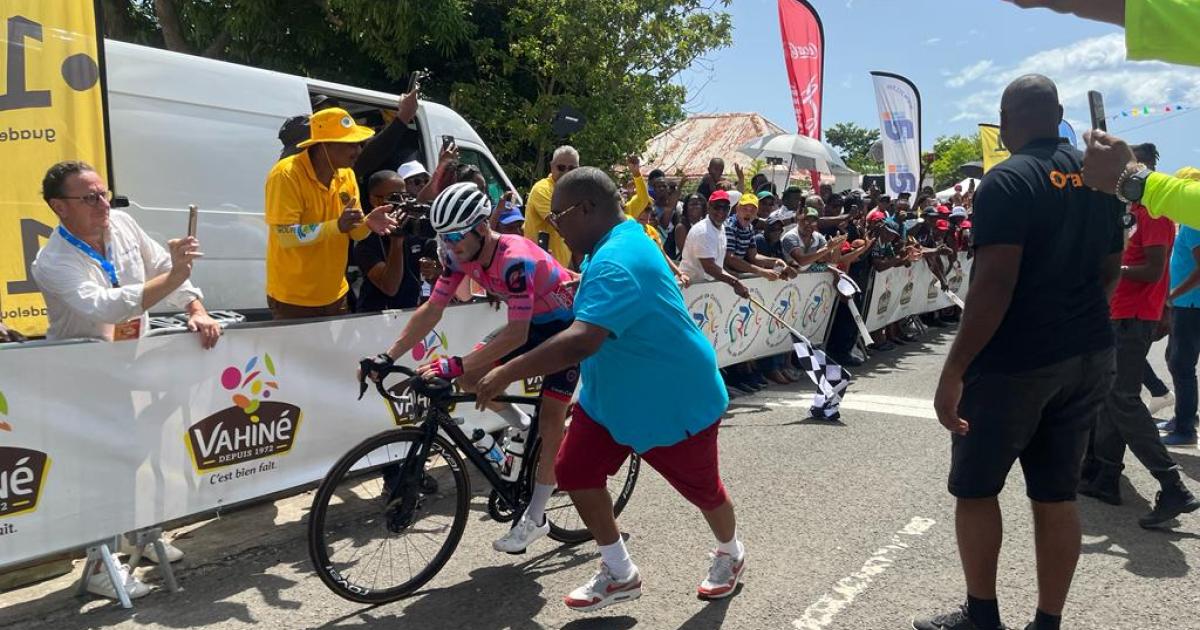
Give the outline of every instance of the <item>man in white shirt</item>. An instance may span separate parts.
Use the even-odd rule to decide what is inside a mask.
[[[213,348],[221,334],[221,327],[204,310],[201,292],[188,281],[194,260],[202,256],[195,237],[168,241],[169,252],[151,239],[128,214],[110,207],[112,196],[102,178],[87,163],[68,161],[51,166],[43,180],[43,198],[60,219],[60,223],[34,261],[31,273],[45,297],[50,323],[47,339],[91,338],[118,341],[137,339],[149,331],[148,311],[163,301],[188,312],[188,328],[198,334],[203,348]],[[98,570],[88,579],[89,592],[116,599],[116,592],[108,573]],[[120,565],[125,589],[133,599],[148,594],[149,588],[134,577],[127,565]],[[167,559],[173,563],[184,557],[181,551],[164,541]],[[153,561],[159,560],[151,545],[146,556]]]
[[[205,349],[215,345],[222,329],[204,310],[201,292],[188,281],[194,260],[202,256],[195,237],[168,241],[169,252],[149,237],[126,212],[110,209],[111,194],[102,179],[89,165],[79,162],[62,162],[51,167],[43,181],[43,197],[62,222],[36,257],[32,267],[33,276],[45,298],[50,321],[47,339],[92,338],[119,341],[139,338],[148,331],[148,311],[162,301],[187,312],[189,329],[198,333]]]
[[[695,224],[689,232],[683,248],[680,269],[687,276],[698,281],[708,278],[729,284],[740,297],[749,298],[749,291],[737,278],[725,271],[723,265],[725,261],[728,244],[724,228],[731,206],[730,196],[725,190],[718,190],[710,194],[706,219]]]

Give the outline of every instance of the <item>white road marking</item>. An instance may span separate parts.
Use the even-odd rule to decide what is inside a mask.
[[[921,517],[913,517],[908,524],[893,535],[890,543],[879,549],[867,560],[859,571],[838,581],[831,590],[807,608],[803,616],[792,623],[797,630],[821,630],[828,627],[833,621],[834,617],[850,605],[856,597],[863,593],[875,579],[892,566],[900,553],[909,548],[906,538],[922,536],[935,524],[934,520]]]
[[[849,392],[840,405],[841,409],[903,416],[935,420],[937,416],[933,409],[933,404],[931,400],[901,397],[864,394]],[[766,397],[766,404],[770,406],[807,409],[811,404],[811,396],[803,395],[798,399],[794,397],[773,399]],[[747,402],[755,400],[752,396]]]

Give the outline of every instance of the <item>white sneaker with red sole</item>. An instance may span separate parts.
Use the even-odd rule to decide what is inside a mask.
[[[729,554],[714,550],[710,555],[712,561],[707,577],[699,586],[697,590],[699,597],[703,599],[720,599],[733,594],[745,570],[746,559],[744,551],[741,558],[736,559]]]
[[[613,576],[607,565],[601,563],[601,569],[583,586],[576,589],[564,598],[565,605],[572,610],[580,612],[589,612],[601,609],[613,604],[638,599],[641,595],[641,582],[640,575],[636,567],[628,578],[619,580]]]

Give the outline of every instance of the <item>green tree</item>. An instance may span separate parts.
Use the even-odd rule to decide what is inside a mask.
[[[843,122],[835,125],[825,131],[826,140],[841,152],[841,157],[851,169],[865,174],[882,172],[883,167],[882,163],[871,158],[869,154],[871,146],[880,139],[880,129],[868,129],[852,122]]]
[[[936,158],[929,168],[929,174],[933,176],[936,188],[941,189],[961,180],[959,169],[964,164],[982,159],[982,149],[978,132],[970,136],[955,135],[938,137],[932,150]]]
[[[571,106],[586,116],[587,126],[568,140],[580,150],[584,163],[605,167],[621,163],[626,155],[640,152],[648,138],[682,118],[685,89],[671,80],[704,54],[729,43],[732,29],[727,0],[608,0],[599,3],[571,0],[194,0],[102,0],[109,37],[390,92],[404,91],[403,80],[413,69],[428,68],[433,73],[424,90],[426,97],[450,104],[473,124],[517,183],[524,186],[545,175],[550,152],[559,141],[549,124],[560,107]]]

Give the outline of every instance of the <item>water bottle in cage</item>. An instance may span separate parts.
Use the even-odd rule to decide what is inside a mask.
[[[482,429],[476,428],[472,436],[475,448],[498,470],[505,459],[504,453],[491,435]]]
[[[521,432],[515,432],[511,439],[507,443],[504,450],[505,454],[505,460],[501,470],[501,477],[508,481],[516,481],[520,473],[524,454],[525,444],[524,438]]]

